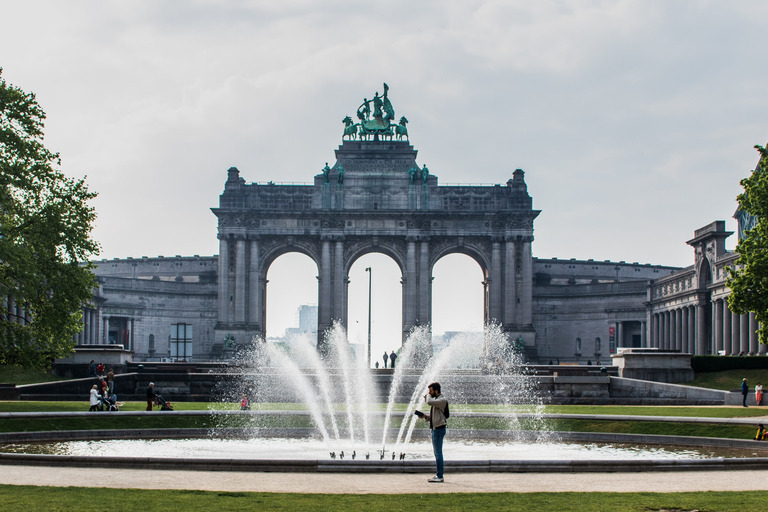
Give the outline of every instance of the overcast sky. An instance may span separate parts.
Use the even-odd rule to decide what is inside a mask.
[[[342,119],[387,82],[396,116],[408,116],[411,143],[440,183],[505,183],[521,167],[537,210],[533,256],[609,260],[684,266],[693,264],[693,251],[685,243],[699,227],[721,218],[732,231],[739,182],[758,161],[753,145],[767,140],[768,68],[763,62],[768,21],[768,3],[761,1],[718,2],[712,1],[357,1],[27,1],[0,3],[0,62],[5,80],[35,94],[48,115],[45,144],[61,154],[65,173],[86,179],[99,196],[94,202],[98,215],[95,233],[104,257],[217,254],[215,208],[230,166],[237,166],[246,181],[309,182],[333,156],[342,136]]]

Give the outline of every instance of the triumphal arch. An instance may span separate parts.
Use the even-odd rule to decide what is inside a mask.
[[[438,179],[425,165],[417,165],[417,152],[409,142],[406,117],[396,119],[386,83],[383,92],[363,101],[354,118],[345,117],[341,146],[335,151],[336,161],[317,174],[312,185],[295,185],[246,183],[237,168],[230,168],[218,208],[212,210],[218,218],[218,236],[220,243],[218,282],[218,320],[215,330],[216,343],[248,343],[254,335],[265,335],[266,274],[275,259],[288,252],[302,252],[316,263],[318,270],[318,335],[321,343],[323,334],[336,320],[347,326],[348,274],[355,260],[368,253],[376,252],[388,255],[399,265],[402,275],[403,335],[416,325],[431,324],[432,268],[441,257],[453,253],[467,254],[479,264],[484,276],[484,318],[499,324],[515,338],[521,337],[531,347],[536,341],[532,323],[532,259],[533,223],[540,211],[533,210],[522,170],[515,169],[507,183],[489,186],[439,186]]]

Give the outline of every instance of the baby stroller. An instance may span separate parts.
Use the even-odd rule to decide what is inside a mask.
[[[166,401],[160,394],[156,394],[154,400],[154,405],[159,406],[161,411],[172,411],[174,410],[170,402]]]
[[[104,411],[119,411],[118,403],[117,402],[117,398],[115,394],[113,394],[103,399]]]

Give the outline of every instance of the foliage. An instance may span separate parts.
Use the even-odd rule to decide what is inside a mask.
[[[758,356],[736,356],[728,357],[712,355],[698,355],[691,358],[691,367],[695,373],[702,372],[714,372],[730,370],[768,369],[768,357]],[[737,381],[740,385],[741,378]]]
[[[729,268],[727,284],[731,291],[728,302],[731,311],[741,314],[754,312],[759,325],[757,333],[761,344],[768,343],[768,152],[763,146],[755,146],[761,155],[760,162],[750,176],[740,181],[744,191],[737,199],[742,210],[757,218],[755,226],[746,232],[746,236],[737,244],[736,251],[739,255],[735,268]]]
[[[42,141],[45,114],[33,95],[6,83],[0,74],[0,223],[0,297],[6,298],[0,311],[0,363],[29,367],[46,367],[56,358],[69,355],[74,345],[73,337],[81,328],[81,306],[91,300],[95,280],[90,266],[79,263],[98,253],[99,246],[90,236],[95,215],[94,209],[86,203],[97,195],[89,191],[84,181],[68,178],[59,170],[60,156],[45,148]]]

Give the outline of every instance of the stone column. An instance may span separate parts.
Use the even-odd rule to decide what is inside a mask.
[[[504,288],[504,318],[503,320],[505,325],[512,325],[516,323],[516,284],[515,261],[515,252],[514,243],[512,237],[507,237],[505,244],[505,265]]]
[[[333,282],[333,320],[340,320],[346,329],[346,302],[344,299],[346,284],[346,277],[344,274],[344,243],[342,237],[337,237],[335,243],[334,259]]]
[[[130,350],[135,351],[135,342],[134,344],[135,338],[134,334],[135,324],[134,319],[132,316],[129,320],[129,328],[130,330],[129,332],[128,347],[126,347]]]
[[[641,321],[641,348],[647,348],[648,346],[647,331],[647,321]]]
[[[718,299],[713,301],[714,313],[714,335],[716,351],[723,350],[724,345],[723,332],[723,320],[724,316],[723,307],[723,300]]]
[[[82,323],[82,328],[81,335],[83,344],[89,344],[88,338],[89,330],[89,312],[87,307],[81,307]]]
[[[693,354],[696,352],[696,341],[695,334],[696,328],[695,307],[688,307],[688,353]]]
[[[679,338],[679,332],[677,329],[678,326],[677,317],[678,310],[674,309],[670,311],[670,339],[669,350],[676,350]]]
[[[419,324],[427,324],[431,322],[431,275],[429,263],[429,243],[423,240],[420,244],[419,267],[419,288],[418,292],[419,314],[418,320]]]
[[[768,346],[759,344],[759,340],[757,332],[758,324],[755,313],[751,312],[748,315],[748,328],[750,344],[750,348],[756,348],[758,354],[765,354],[768,348]]]
[[[742,350],[740,340],[740,315],[734,312],[730,312],[731,320],[731,354],[739,354]],[[727,305],[727,300],[724,300],[724,304]]]
[[[740,351],[744,353],[744,354],[757,355],[758,351],[757,347],[752,347],[750,342],[749,333],[749,317],[748,313],[743,315],[739,315],[740,319]]]
[[[532,306],[533,270],[531,246],[534,237],[524,237],[522,255],[523,262],[522,267],[522,277],[521,304],[522,314],[521,323],[526,326],[532,326]]]
[[[667,311],[664,313],[665,317],[665,332],[664,349],[669,351],[672,347],[672,315],[671,311]]]
[[[106,315],[102,315],[103,320],[102,343],[103,344],[108,344],[109,339],[109,317]]]
[[[248,286],[249,291],[248,296],[248,324],[253,327],[258,326],[261,335],[264,336],[263,323],[261,316],[261,296],[262,292],[259,285],[261,276],[260,269],[259,240],[253,237],[250,241],[250,256],[248,278],[249,281]]]
[[[90,320],[89,322],[90,326],[89,339],[89,343],[93,344],[97,344],[97,338],[98,322],[97,313],[95,309],[91,308],[89,311],[90,315]]]
[[[218,322],[226,324],[228,321],[229,288],[228,247],[228,241],[225,234],[219,234],[220,245],[218,265]]]
[[[318,306],[318,325],[319,323],[318,334],[319,340],[323,340],[324,333],[332,324],[332,276],[331,252],[330,241],[327,236],[322,236],[322,241],[320,273],[320,281],[319,292],[320,298]]]
[[[661,311],[663,312],[658,313],[659,323],[659,328],[658,343],[657,347],[661,350],[665,349],[664,348],[666,327],[665,322],[665,312]]]
[[[688,334],[688,307],[684,307],[680,309],[680,335],[681,343],[680,348],[681,352],[685,353],[689,353]]]
[[[417,302],[417,282],[416,259],[416,243],[414,237],[407,237],[406,267],[403,278],[404,283],[403,294],[403,311],[404,337],[410,328],[416,325],[416,319],[418,303]]]
[[[241,325],[245,323],[245,314],[246,310],[245,291],[247,285],[246,274],[246,267],[245,256],[246,242],[243,236],[241,235],[237,237],[235,244],[236,249],[235,258],[236,256],[235,266],[235,292],[234,296],[235,316],[235,323]]]
[[[623,324],[621,321],[617,321],[616,324],[616,346],[617,348],[626,346],[624,344],[623,336],[624,338],[624,333]]]
[[[706,328],[706,324],[705,305],[701,304],[695,306],[696,310],[695,314],[696,318],[696,328],[695,332],[696,346],[696,355],[704,355],[708,353],[708,344]]]
[[[723,348],[726,354],[734,354],[738,353],[738,336],[736,336],[736,346],[733,345],[732,330],[732,319],[733,317],[728,306],[727,301],[722,301],[722,323],[723,335],[722,333],[723,341]]]
[[[492,242],[491,261],[491,270],[490,274],[491,278],[491,288],[489,309],[490,315],[490,320],[498,323],[503,321],[502,312],[502,269],[501,244],[497,241]]]

